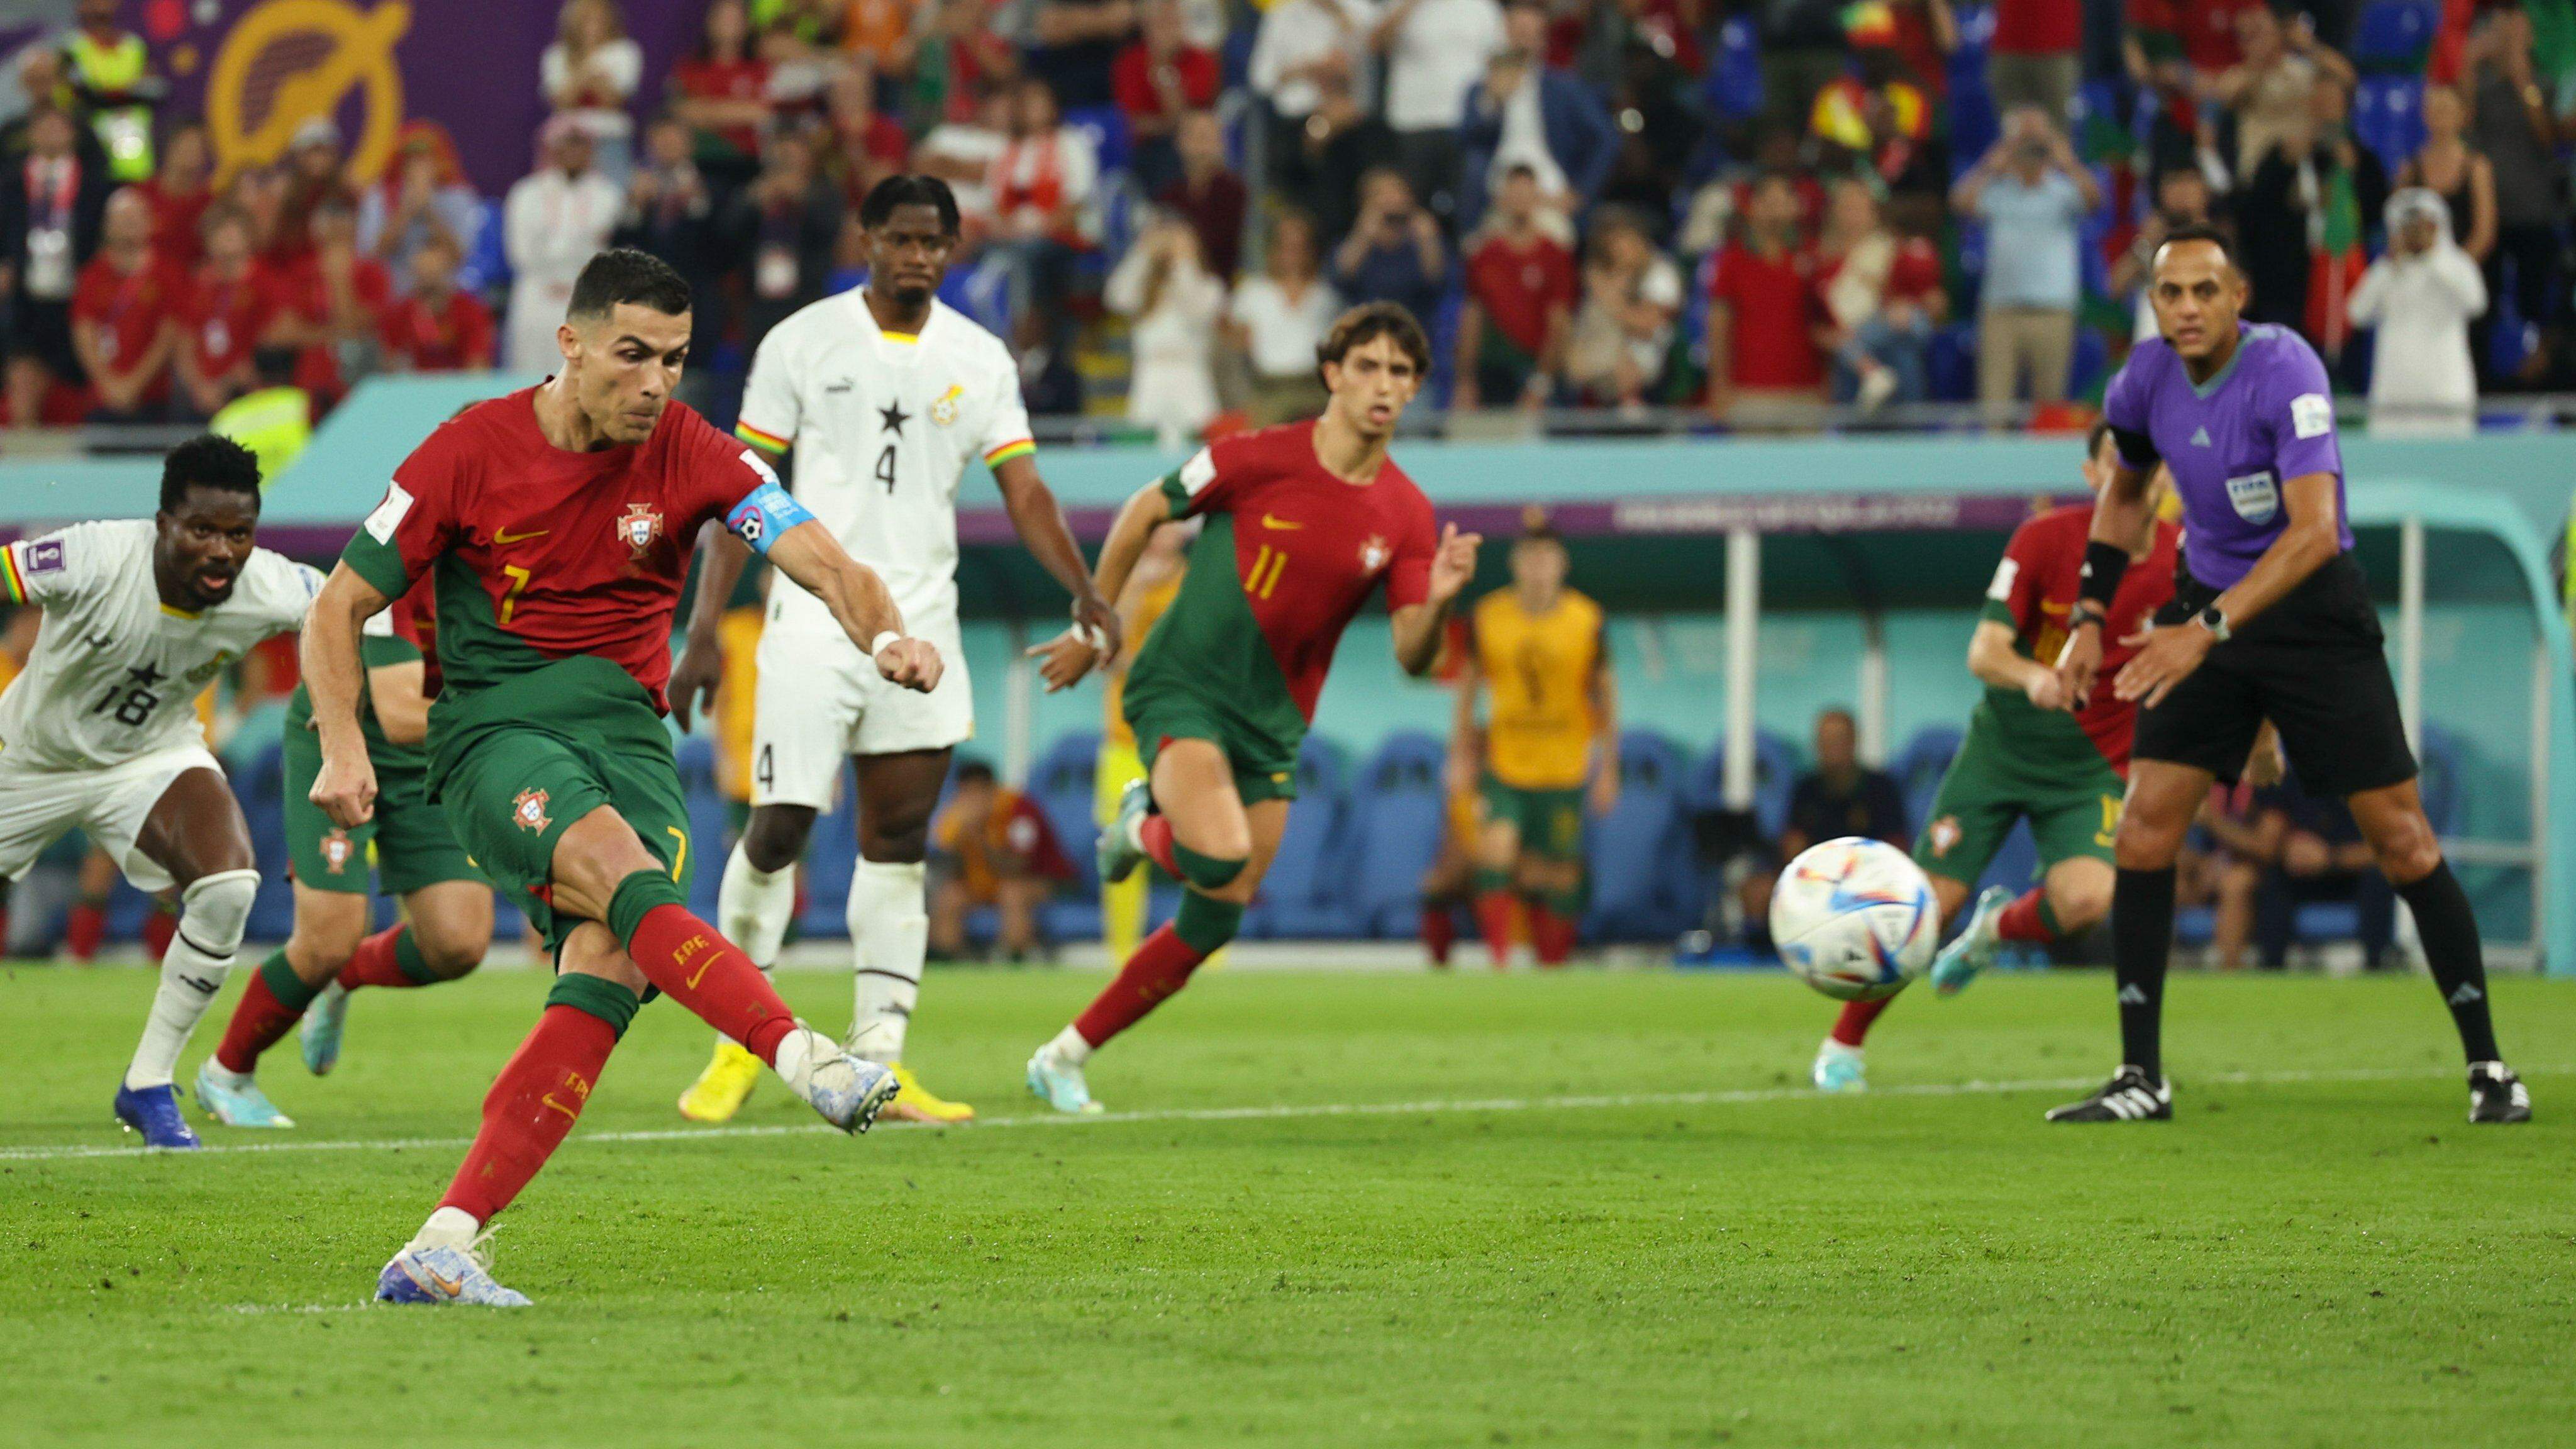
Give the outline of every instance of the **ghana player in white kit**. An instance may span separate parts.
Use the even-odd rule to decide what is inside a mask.
[[[156,518],[84,523],[0,549],[0,601],[39,606],[44,618],[28,667],[0,697],[0,876],[21,877],[46,847],[68,831],[83,830],[147,893],[178,887],[184,906],[140,1043],[114,1098],[114,1115],[153,1147],[194,1148],[201,1144],[179,1111],[172,1076],[185,1041],[227,977],[259,882],[246,823],[216,759],[206,746],[192,700],[218,672],[268,637],[298,629],[322,581],[319,572],[253,545],[261,501],[258,465],[249,451],[228,440],[203,435],[167,455]]]
[[[959,233],[956,200],[940,179],[898,175],[876,185],[861,205],[870,275],[865,287],[809,305],[776,325],[758,346],[736,435],[772,455],[793,453],[793,494],[891,588],[909,634],[932,642],[950,667],[927,695],[888,687],[811,594],[775,576],[757,658],[750,818],[722,873],[718,927],[765,968],[774,962],[794,908],[794,871],[817,813],[830,808],[842,758],[855,758],[860,850],[846,909],[856,960],[851,1054],[892,1068],[902,1084],[889,1118],[967,1121],[973,1109],[932,1096],[902,1062],[906,1026],[917,997],[928,934],[923,866],[929,821],[948,771],[950,750],[972,734],[972,696],[956,619],[956,495],[965,467],[979,456],[991,468],[1018,536],[1073,597],[1073,619],[1117,650],[1116,610],[1098,595],[1054,497],[1038,473],[1015,360],[998,338],[935,299]],[[721,532],[707,542],[685,650],[673,673],[671,696],[684,726],[693,703],[712,694],[723,665],[716,625],[750,552]],[[761,1065],[735,1043],[719,1040],[713,1062],[680,1099],[682,1113],[704,1122],[730,1119],[756,1081]]]

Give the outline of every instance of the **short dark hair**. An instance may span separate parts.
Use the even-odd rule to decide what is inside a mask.
[[[2231,268],[2237,266],[2237,258],[2233,241],[2223,229],[2204,223],[2196,223],[2172,229],[2157,250],[2188,242],[2205,242],[2218,248],[2223,258]]]
[[[961,787],[970,784],[995,784],[997,777],[994,769],[989,763],[977,758],[969,757],[959,761],[955,769],[954,783]]]
[[[1318,365],[1339,364],[1352,349],[1383,336],[1391,338],[1416,366],[1418,374],[1427,379],[1432,361],[1431,345],[1419,321],[1401,304],[1391,301],[1375,301],[1356,306],[1340,315],[1317,350]]]
[[[192,486],[248,495],[255,509],[260,502],[262,482],[257,458],[248,448],[229,438],[207,432],[182,443],[166,454],[158,504],[162,512],[176,512]]]
[[[692,311],[691,287],[666,261],[635,248],[612,248],[598,252],[584,265],[575,283],[567,313],[568,319],[604,319],[620,304],[637,304],[666,315],[677,316]]]
[[[950,185],[939,177],[922,174],[898,174],[884,178],[869,190],[861,204],[859,219],[863,227],[872,230],[886,223],[896,208],[907,205],[928,205],[937,212],[943,235],[954,237],[959,233],[961,224],[959,207]]]

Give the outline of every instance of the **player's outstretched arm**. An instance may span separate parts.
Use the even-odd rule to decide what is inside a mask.
[[[1160,478],[1137,491],[1122,507],[1101,549],[1091,591],[1098,598],[1121,598],[1155,528],[1171,519],[1171,502]],[[1079,620],[1065,633],[1028,651],[1029,656],[1040,660],[1040,673],[1051,693],[1078,682],[1100,660],[1113,656],[1122,636],[1099,631]]]
[[[363,622],[389,606],[392,600],[343,562],[335,566],[307,612],[299,654],[324,761],[308,796],[338,825],[346,829],[365,823],[372,815],[376,783],[357,712],[364,672],[360,641]]]
[[[1423,602],[1397,607],[1392,614],[1392,630],[1396,660],[1407,673],[1418,677],[1427,673],[1435,663],[1447,619],[1460,593],[1473,576],[1481,534],[1461,533],[1454,523],[1445,525],[1431,562],[1427,595]]]
[[[711,521],[700,529],[698,580],[691,607],[682,654],[674,666],[668,692],[679,727],[684,731],[690,729],[692,708],[711,709],[722,677],[721,620],[753,549],[732,536],[719,522]]]
[[[2102,625],[2137,542],[2153,524],[2149,485],[2158,462],[2152,455],[2152,444],[2144,436],[2114,429],[2119,451],[2108,483],[2096,499],[2090,525],[2083,581],[2069,625],[2067,640],[2055,664],[2065,700],[2090,700],[2103,652]]]
[[[1072,597],[1074,622],[1095,632],[1106,642],[1099,654],[1103,660],[1117,656],[1123,640],[1122,622],[1111,602],[1118,596],[1097,588],[1055,496],[1044,482],[1031,455],[1005,459],[993,471],[1017,535],[1032,554]]]
[[[809,516],[773,538],[766,554],[772,564],[826,605],[845,633],[875,660],[882,676],[891,682],[926,694],[936,686],[945,664],[928,641],[904,636],[902,615],[879,574],[846,554],[828,528]]]
[[[1981,619],[1975,629],[1968,654],[1967,665],[1973,676],[1989,686],[2023,692],[2033,705],[2046,711],[2069,707],[2057,670],[2016,650],[2014,627],[1995,619]]]

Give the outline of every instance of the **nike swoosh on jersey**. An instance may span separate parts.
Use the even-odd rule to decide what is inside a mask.
[[[1279,519],[1265,511],[1261,520],[1263,527],[1280,530],[1291,530],[1300,529],[1305,526],[1302,522]]]
[[[506,545],[546,535],[550,530],[532,530],[514,535],[505,529],[495,531],[493,541],[495,545]]]

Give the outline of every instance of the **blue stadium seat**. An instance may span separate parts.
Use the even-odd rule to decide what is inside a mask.
[[[1303,742],[1297,767],[1297,798],[1276,855],[1244,923],[1245,936],[1269,939],[1313,939],[1346,937],[1357,933],[1358,922],[1351,904],[1352,881],[1347,836],[1349,815],[1347,762],[1339,746],[1311,732]]]
[[[1919,824],[1929,820],[1942,778],[1964,738],[1964,730],[1947,724],[1922,727],[1890,762],[1889,769],[1905,799],[1908,819]]]
[[[1987,79],[1988,58],[1995,26],[1992,6],[1984,5],[1961,6],[1955,10],[1959,43],[1948,60],[1948,104],[1951,164],[1954,178],[1974,166],[2000,134],[2000,123]]]
[[[1786,739],[1770,730],[1756,731],[1755,813],[1757,826],[1766,838],[1776,839],[1786,827],[1789,804],[1798,771],[1798,755]],[[1699,759],[1684,788],[1684,807],[1695,813],[1724,808],[1724,773],[1725,741],[1721,738]]]
[[[1348,815],[1349,908],[1356,934],[1395,939],[1412,935],[1418,924],[1419,879],[1436,857],[1445,826],[1446,806],[1443,776],[1446,748],[1440,740],[1417,730],[1389,734],[1359,773]]]
[[[2080,324],[2076,330],[2070,368],[2068,395],[2072,398],[2085,398],[2096,384],[2104,379],[2109,370],[2109,344],[2100,328]]]
[[[1740,14],[1725,20],[1718,33],[1716,52],[1709,65],[1704,84],[1704,97],[1711,115],[1720,122],[1741,122],[1760,115],[1764,100],[1758,40],[1752,20]]]
[[[1031,766],[1025,791],[1044,815],[1075,872],[1075,880],[1040,912],[1040,934],[1045,940],[1056,942],[1097,938],[1102,930],[1093,844],[1097,835],[1095,781],[1100,738],[1098,732],[1083,730],[1058,736]]]
[[[1132,154],[1132,134],[1126,114],[1115,105],[1071,108],[1063,116],[1064,124],[1084,132],[1092,142],[1102,175],[1125,170]]]
[[[798,934],[803,937],[847,939],[847,898],[858,855],[855,783],[846,766],[835,777],[833,810],[817,817],[810,836],[805,861],[806,907],[798,919]]]
[[[1685,800],[1689,776],[1687,756],[1672,740],[1651,730],[1623,731],[1620,743],[1621,797],[1615,810],[1593,823],[1585,841],[1590,897],[1584,932],[1594,940],[1667,940],[1688,929],[1699,917],[1699,889]]]
[[[231,783],[247,826],[261,880],[245,930],[245,939],[284,942],[293,928],[293,904],[282,803],[283,774],[281,745],[272,743],[262,748]]]
[[[2359,80],[2353,101],[2353,125],[2356,136],[2393,175],[2422,145],[2426,135],[2421,113],[2424,82],[2418,75],[2366,75]]]
[[[2440,19],[2440,5],[2422,0],[2372,0],[2357,17],[2350,45],[2349,59],[2365,74],[2422,74]]]
[[[499,311],[513,275],[504,246],[503,227],[499,225],[497,209],[487,201],[481,204],[477,213],[476,234],[464,248],[465,256],[459,267],[457,280],[460,287],[477,292]]]
[[[675,752],[687,814],[692,865],[689,892],[690,909],[711,921],[714,917],[723,868],[731,846],[725,802],[716,780],[716,749],[712,740],[692,734],[679,739]]]
[[[1971,401],[1975,396],[1975,362],[1977,342],[1977,325],[1972,315],[1966,319],[1949,323],[1936,329],[1927,347],[1926,358],[1928,389],[1931,400],[1946,402]]]

